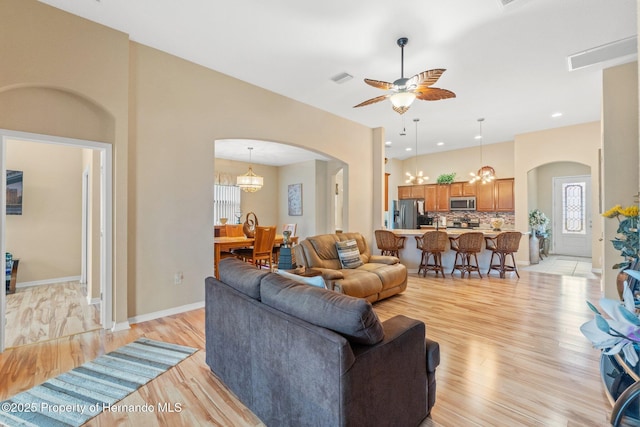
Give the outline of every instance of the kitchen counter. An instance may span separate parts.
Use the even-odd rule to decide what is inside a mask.
[[[426,232],[435,230],[435,225],[431,228],[411,229],[395,229],[391,230],[395,235],[407,237],[404,249],[400,249],[400,259],[402,263],[406,265],[409,273],[416,273],[421,259],[422,252],[417,246],[415,236],[421,236]],[[479,231],[483,233],[485,237],[494,237],[502,231],[520,231],[518,230],[504,228],[500,231],[494,231],[489,228],[439,228],[440,231],[445,231],[449,237],[455,237],[463,233]],[[449,274],[452,268],[455,256],[455,252],[450,250],[449,244],[447,244],[447,249],[442,256],[442,261],[445,272]],[[483,248],[482,252],[478,254],[478,260],[483,277],[487,271],[491,255],[491,251]],[[530,232],[523,232],[523,237],[520,242],[521,247],[528,244],[528,238],[525,238]],[[458,277],[459,273],[454,275]]]

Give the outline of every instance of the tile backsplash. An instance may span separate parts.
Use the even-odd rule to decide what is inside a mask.
[[[499,217],[504,219],[504,227],[513,228],[515,225],[515,212],[502,212],[498,213],[494,212],[461,211],[460,211],[450,212],[444,214],[447,218],[447,223],[450,224],[457,218],[468,218],[470,222],[478,222],[482,225],[489,225],[491,218]],[[440,212],[440,216],[444,215]]]

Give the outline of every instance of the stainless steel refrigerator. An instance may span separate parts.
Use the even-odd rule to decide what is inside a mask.
[[[417,219],[419,212],[419,207],[424,205],[423,199],[403,199],[405,200],[393,201],[394,221],[394,229],[417,229]]]

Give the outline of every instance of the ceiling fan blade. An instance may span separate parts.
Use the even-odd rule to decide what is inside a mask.
[[[370,105],[384,100],[388,98],[390,95],[388,94],[386,95],[382,95],[365,101],[353,107],[354,108]]]
[[[421,87],[415,91],[417,99],[428,101],[432,101],[453,98],[457,97],[454,92],[444,89],[428,87]]]
[[[410,79],[408,83],[409,85],[413,84],[424,87],[428,87],[435,83],[446,70],[447,69],[434,69],[428,70],[415,75]]]
[[[394,87],[393,83],[386,82],[377,80],[367,79],[365,77],[364,81],[371,86],[381,89],[386,90],[393,89]]]

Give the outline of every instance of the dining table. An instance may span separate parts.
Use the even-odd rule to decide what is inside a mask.
[[[245,248],[253,246],[254,238],[245,236],[237,237],[228,237],[214,237],[214,265],[215,277],[219,280],[219,269],[218,269],[221,253],[221,252],[236,249]],[[280,234],[281,235],[276,235],[274,245],[283,244],[284,236]],[[296,244],[298,241],[298,236],[290,236],[289,239],[292,244]]]

